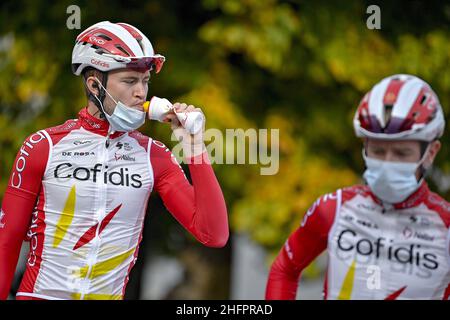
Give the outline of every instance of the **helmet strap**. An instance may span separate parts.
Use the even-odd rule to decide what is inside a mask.
[[[96,97],[89,89],[88,92],[89,92],[88,99],[94,103],[98,109],[100,113],[103,118],[107,118],[106,117],[103,110],[102,105],[106,96],[106,93],[104,88],[106,88],[108,77],[108,73],[106,72],[101,72],[101,84],[102,85],[98,86],[99,93]],[[85,81],[85,85],[86,87],[86,83]]]
[[[425,159],[425,155],[428,151],[430,146],[430,142],[425,141],[421,141],[421,158],[419,167],[418,167],[420,178],[419,180],[425,178],[428,172],[429,168],[426,168],[423,164],[423,163]]]

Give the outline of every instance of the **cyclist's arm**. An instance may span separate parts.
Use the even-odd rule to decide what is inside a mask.
[[[299,278],[303,269],[309,265],[318,255],[326,249],[328,234],[335,212],[336,202],[335,197],[331,198],[326,196],[319,199],[307,212],[300,227],[292,233],[283,246],[271,267],[269,274],[266,290],[266,300],[295,299],[298,285]]]
[[[3,200],[1,209],[0,230],[0,300],[7,299],[15,271],[22,243],[25,237],[41,186],[43,173],[47,162],[49,146],[44,135],[37,133],[27,138],[18,153],[13,166],[9,181]]]
[[[195,237],[198,241],[207,246],[212,247],[222,247],[226,244],[229,235],[227,211],[225,201],[221,189],[210,164],[204,161],[200,164],[196,164],[193,160],[189,166],[192,181],[192,185],[187,180],[181,167],[175,162],[172,154],[168,148],[152,142],[151,151],[151,161],[155,177],[155,189],[160,195],[166,207],[176,220]],[[207,159],[207,154],[205,153],[201,156]]]

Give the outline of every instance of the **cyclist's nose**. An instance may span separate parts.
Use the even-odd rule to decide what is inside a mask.
[[[135,88],[134,93],[135,97],[140,98],[138,99],[144,100],[146,97],[146,85],[142,84],[143,83],[138,83]]]
[[[384,155],[384,159],[382,160],[387,161],[394,161],[398,160],[395,156],[392,151],[388,150]]]

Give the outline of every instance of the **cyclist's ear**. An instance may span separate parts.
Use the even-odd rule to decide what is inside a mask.
[[[428,153],[425,158],[423,163],[424,167],[429,168],[433,163],[435,158],[441,147],[441,142],[438,140],[434,140],[436,141],[431,142],[429,147],[428,149]]]
[[[97,96],[99,95],[99,89],[98,80],[95,76],[91,76],[86,79],[86,86],[89,92],[94,95]]]

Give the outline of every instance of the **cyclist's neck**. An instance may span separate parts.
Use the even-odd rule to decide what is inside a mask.
[[[94,117],[102,120],[106,120],[104,116],[99,110],[95,104],[89,100],[87,108],[88,113]]]

